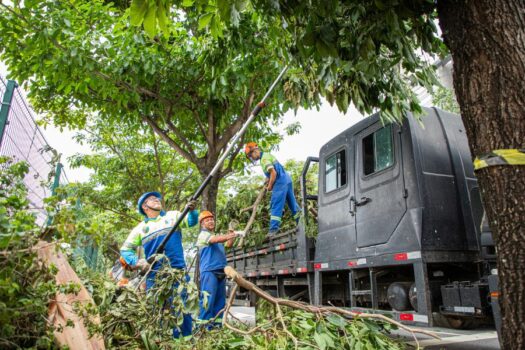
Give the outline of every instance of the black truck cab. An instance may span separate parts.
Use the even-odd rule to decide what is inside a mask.
[[[322,147],[318,157],[309,157],[303,170],[302,193],[304,224],[313,225],[313,219],[306,208],[309,200],[317,201],[318,213],[316,218],[318,229],[315,239],[307,237],[301,224],[295,232],[275,237],[284,249],[276,255],[267,256],[275,244],[268,242],[268,248],[233,252],[229,257],[230,263],[261,286],[283,297],[296,297],[304,289],[303,297],[313,304],[332,304],[369,312],[382,312],[404,323],[430,325],[440,320],[447,321],[451,327],[466,327],[491,320],[493,311],[498,314],[497,299],[490,299],[489,278],[497,282],[494,247],[488,227],[483,224],[483,207],[464,128],[459,116],[433,108],[425,108],[420,120],[409,114],[401,124],[383,124],[378,113],[359,122],[335,137]],[[318,194],[306,193],[305,176],[312,162],[319,162]]]

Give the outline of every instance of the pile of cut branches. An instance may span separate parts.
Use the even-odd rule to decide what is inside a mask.
[[[223,328],[208,331],[202,322],[195,321],[193,336],[182,339],[172,339],[172,328],[182,323],[182,313],[191,313],[196,316],[198,296],[194,283],[186,279],[184,272],[164,267],[158,273],[155,287],[146,292],[133,288],[115,289],[115,294],[111,303],[100,310],[103,326],[93,330],[103,333],[108,348],[144,349],[216,349],[390,349],[404,349],[405,345],[389,336],[390,331],[397,328],[402,328],[410,332],[430,333],[409,328],[381,315],[357,314],[347,310],[329,306],[321,307],[284,299],[274,298],[240,276],[230,266],[225,269],[226,275],[236,283],[224,310]],[[262,299],[257,312],[257,324],[253,327],[236,321],[231,309],[234,294],[239,287],[251,290]],[[185,304],[179,296],[184,289],[189,295]]]
[[[419,329],[411,328],[380,314],[357,313],[352,311],[332,306],[315,306],[301,302],[273,297],[242,277],[232,267],[225,267],[225,274],[236,283],[232,291],[224,312],[223,325],[235,333],[245,336],[245,345],[249,348],[259,348],[261,339],[266,349],[400,349],[405,349],[404,344],[397,341],[388,336],[391,330],[400,328],[412,334],[417,345],[416,332],[440,339],[434,333]],[[263,311],[256,327],[248,329],[239,328],[228,321],[228,316],[234,317],[230,312],[235,293],[239,287],[243,288],[254,293],[265,302]]]

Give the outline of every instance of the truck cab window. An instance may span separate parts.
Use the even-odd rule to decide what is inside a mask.
[[[364,175],[369,175],[387,168],[394,165],[392,132],[391,124],[380,129],[364,138],[363,139],[363,163]]]
[[[325,168],[325,192],[330,192],[339,188],[345,185],[347,181],[346,176],[346,154],[345,150],[341,150],[326,159]]]

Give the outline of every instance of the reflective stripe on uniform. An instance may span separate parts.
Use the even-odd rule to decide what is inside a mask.
[[[273,214],[270,218],[270,220],[281,221],[282,219],[282,218],[278,216],[273,216]]]

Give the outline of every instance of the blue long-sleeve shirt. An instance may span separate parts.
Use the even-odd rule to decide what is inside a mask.
[[[144,248],[145,258],[148,259],[156,250],[166,235],[171,229],[181,213],[178,211],[170,211],[165,213],[163,211],[157,218],[147,218],[134,228],[129,235],[121,248],[120,253],[128,265],[135,266],[138,260],[136,249],[141,246]],[[182,244],[182,239],[181,228],[188,228],[198,224],[198,211],[193,209],[182,222],[178,231],[174,232],[166,244],[164,251],[170,262],[171,267],[180,269],[185,268],[185,262]]]

